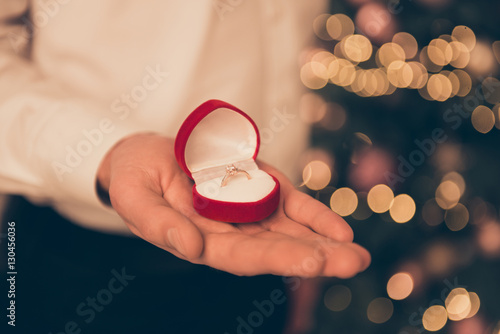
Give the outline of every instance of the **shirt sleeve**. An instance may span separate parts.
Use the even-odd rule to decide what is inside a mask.
[[[97,197],[95,190],[95,175],[100,162],[108,150],[120,139],[137,131],[134,127],[124,122],[116,123],[109,116],[109,110],[99,103],[75,96],[71,96],[57,80],[42,72],[37,66],[36,60],[30,58],[30,48],[36,41],[36,29],[31,32],[25,16],[29,9],[29,0],[0,0],[0,192],[11,194],[18,194],[48,202],[60,201],[80,203],[86,206],[102,206]]]

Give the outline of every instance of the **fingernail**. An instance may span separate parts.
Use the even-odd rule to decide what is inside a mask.
[[[178,228],[172,228],[167,231],[167,237],[169,242],[173,248],[174,248],[183,255],[185,255],[185,251],[183,243],[181,241],[179,233],[177,229]]]

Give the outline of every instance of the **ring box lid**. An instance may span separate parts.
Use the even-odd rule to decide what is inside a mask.
[[[256,159],[260,144],[260,136],[255,122],[244,112],[230,104],[219,100],[209,100],[199,106],[188,116],[179,129],[175,142],[175,156],[180,166],[190,178],[194,179],[193,174],[205,170],[216,167],[225,166],[235,163]]]

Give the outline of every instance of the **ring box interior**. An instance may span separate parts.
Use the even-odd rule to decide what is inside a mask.
[[[178,164],[195,183],[193,187],[193,204],[196,211],[204,217],[223,222],[244,223],[260,221],[273,213],[279,204],[280,190],[279,181],[273,176],[260,169],[255,161],[260,145],[260,139],[258,129],[255,123],[247,114],[235,107],[225,102],[218,100],[209,100],[198,107],[188,116],[179,129],[175,142],[175,153]],[[247,172],[251,176],[250,180],[243,172],[229,177],[225,186],[221,186],[222,181],[227,172],[226,167],[232,165]]]

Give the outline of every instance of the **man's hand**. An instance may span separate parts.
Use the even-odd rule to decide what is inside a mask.
[[[113,147],[104,159],[98,171],[98,182],[103,189],[108,191],[112,206],[134,234],[182,259],[195,263],[205,265],[238,275],[273,274],[277,275],[310,277],[323,276],[350,277],[366,269],[370,262],[370,255],[365,249],[354,243],[352,230],[344,220],[321,203],[295,189],[288,179],[275,169],[260,163],[260,168],[279,179],[281,186],[281,201],[277,210],[269,217],[259,222],[242,224],[223,223],[205,218],[195,212],[192,202],[192,182],[179,167],[174,157],[174,140],[153,134],[139,134],[124,139]]]

